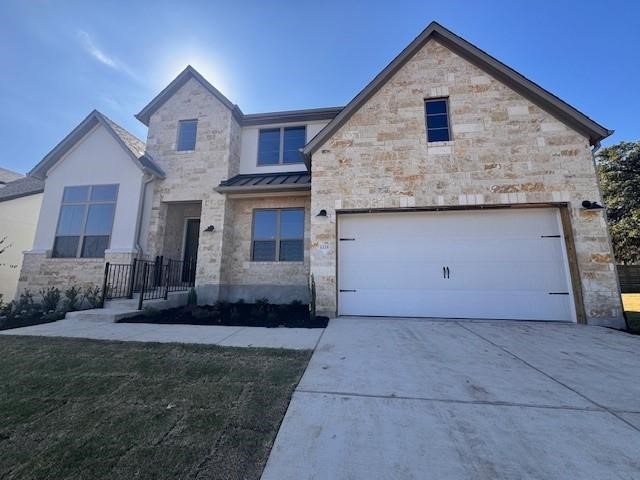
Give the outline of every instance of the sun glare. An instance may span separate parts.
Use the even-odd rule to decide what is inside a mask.
[[[166,58],[165,62],[161,67],[158,77],[159,87],[163,88],[177,76],[188,64],[194,68],[209,82],[226,96],[233,100],[233,91],[228,73],[224,67],[223,61],[208,54],[184,52],[176,52]]]

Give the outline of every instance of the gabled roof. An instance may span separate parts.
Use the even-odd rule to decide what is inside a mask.
[[[33,177],[27,176],[7,183],[4,187],[0,188],[0,202],[6,201],[35,194],[42,193],[44,189],[44,182]]]
[[[0,187],[3,183],[4,184],[21,178],[25,176],[17,172],[11,171],[11,170],[0,167]]]
[[[403,66],[430,40],[434,39],[516,91],[558,119],[586,136],[594,146],[614,132],[600,125],[573,107],[509,67],[437,23],[433,22],[417,37],[361,91],[353,98],[335,118],[308,143],[302,151],[308,164],[311,156],[322,145],[368,100]]]
[[[284,172],[253,174],[240,174],[222,182],[214,189],[220,193],[246,193],[269,192],[310,190],[311,186],[311,175],[306,171],[300,171],[298,172]]]
[[[148,127],[151,115],[156,111],[191,78],[196,80],[230,110],[237,117],[239,122],[242,117],[242,113],[237,105],[234,104],[190,65],[187,66],[175,79],[144,107],[135,117]]]
[[[145,144],[140,140],[129,132],[96,110],[93,110],[80,124],[57,145],[30,171],[29,175],[39,179],[44,179],[48,170],[54,166],[72,147],[96,126],[99,124],[105,127],[125,150],[130,155],[132,159],[141,170],[161,178],[165,176],[164,172],[145,151]]]

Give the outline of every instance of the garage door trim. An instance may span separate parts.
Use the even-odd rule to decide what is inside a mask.
[[[545,202],[543,203],[507,204],[464,206],[448,206],[385,208],[345,209],[337,209],[335,223],[335,266],[336,286],[335,291],[336,315],[339,311],[339,272],[340,242],[338,233],[339,217],[343,215],[374,213],[400,213],[483,210],[512,209],[554,208],[559,211],[560,226],[562,230],[564,247],[563,252],[568,270],[567,274],[570,285],[575,321],[579,324],[586,324],[586,319],[574,240],[568,202]]]

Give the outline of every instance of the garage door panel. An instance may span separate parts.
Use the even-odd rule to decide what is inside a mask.
[[[339,219],[339,237],[352,239],[339,242],[338,284],[339,292],[339,314],[346,315],[421,316],[452,318],[494,318],[540,320],[573,320],[573,307],[558,213],[555,209],[523,209],[519,210],[504,210],[341,215]],[[448,279],[443,273],[443,266],[449,267]]]
[[[426,292],[414,290],[393,290],[381,289],[339,293],[342,315],[390,316],[405,317],[423,317],[425,311],[430,312],[429,317],[438,318],[450,318],[522,320],[542,320],[551,321],[558,320],[558,311],[568,316],[572,313],[569,297],[562,295],[546,295],[539,292],[521,291],[512,291],[506,301],[503,293],[495,291],[467,291],[463,290],[455,292]]]

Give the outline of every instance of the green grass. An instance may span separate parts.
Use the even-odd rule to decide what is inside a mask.
[[[34,337],[1,337],[0,342],[0,479],[115,479],[259,479],[292,393],[310,357],[310,352],[267,349],[240,349],[209,346],[129,343]]]
[[[623,294],[622,296],[624,307],[626,313],[627,319],[628,324],[631,331],[640,333],[640,294]]]

